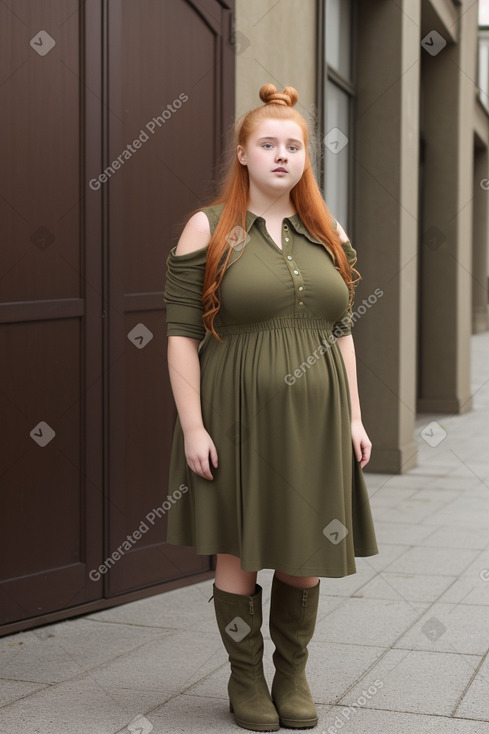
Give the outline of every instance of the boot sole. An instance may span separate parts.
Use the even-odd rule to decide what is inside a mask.
[[[307,729],[314,728],[318,723],[318,719],[301,720],[287,720],[280,718],[280,725],[286,728],[301,729]]]
[[[273,725],[260,725],[256,723],[251,722],[247,722],[238,718],[235,713],[231,701],[230,703],[230,711],[234,716],[236,722],[240,727],[248,729],[254,731],[264,732],[273,731],[278,731],[280,728],[280,723]]]

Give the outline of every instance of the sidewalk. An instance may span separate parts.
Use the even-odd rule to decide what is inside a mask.
[[[402,476],[366,474],[380,550],[379,556],[357,560],[357,574],[341,579],[321,579],[321,597],[316,632],[309,649],[308,678],[320,714],[316,734],[440,734],[489,734],[489,439],[489,333],[472,337],[474,411],[461,416],[420,416],[416,431],[419,447],[419,467]],[[241,731],[229,711],[226,688],[229,675],[227,657],[218,633],[211,602],[212,580],[150,598],[0,639],[0,734],[113,734],[130,731],[141,734],[224,734]],[[268,633],[269,590],[273,571],[261,571],[257,579],[264,589],[265,673],[270,684],[273,675],[272,646]]]

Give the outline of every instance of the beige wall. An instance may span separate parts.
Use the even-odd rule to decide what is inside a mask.
[[[236,0],[236,24],[237,40],[241,42],[243,50],[238,49],[236,61],[236,117],[240,116],[247,111],[262,104],[258,95],[259,89],[264,83],[271,82],[280,90],[287,86],[294,86],[300,95],[297,107],[302,114],[306,113],[315,102],[316,66],[316,0],[263,0]]]
[[[363,278],[358,288],[357,298],[364,299],[378,287],[383,291],[383,296],[364,319],[360,319],[353,332],[357,352],[358,376],[363,420],[374,447],[368,470],[400,474],[416,464],[417,445],[414,439],[416,355],[416,266],[418,213],[419,69],[420,44],[419,29],[421,10],[420,0],[402,0],[398,3],[379,3],[375,0],[362,0],[359,4],[358,81],[356,119],[354,229],[359,269]]]
[[[481,291],[476,299],[481,314],[484,307],[489,211],[488,193],[474,190],[487,167],[489,117],[476,101],[477,1],[463,0],[460,7],[451,0],[400,0],[396,3],[358,0],[357,93],[355,127],[353,241],[359,255],[359,269],[364,279],[358,289],[359,302],[379,285],[385,296],[354,329],[363,418],[375,448],[369,470],[384,472],[403,472],[416,464],[417,445],[414,436],[416,410],[459,413],[470,409],[470,338],[473,309],[471,294],[475,277],[479,278]],[[237,0],[236,117],[259,104],[258,87],[270,81],[280,89],[290,84],[299,90],[299,110],[308,116],[316,103],[316,0]],[[426,142],[422,211],[418,207],[419,104],[423,110],[422,132]],[[429,56],[421,47],[421,38],[437,29],[448,43],[438,56]],[[435,227],[444,240],[438,247],[425,234]],[[484,240],[472,254],[474,217],[474,236]],[[474,136],[479,144],[474,168]],[[420,370],[418,391],[415,385],[419,362]],[[416,315],[423,308],[419,327]]]

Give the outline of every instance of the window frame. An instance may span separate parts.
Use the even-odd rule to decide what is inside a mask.
[[[324,198],[325,184],[325,149],[323,141],[324,136],[327,132],[325,115],[326,89],[328,81],[334,84],[348,96],[348,109],[349,129],[345,133],[348,138],[348,152],[347,223],[340,222],[350,237],[354,239],[353,226],[354,195],[355,189],[355,167],[356,153],[355,124],[357,109],[357,43],[358,24],[357,20],[358,4],[357,0],[351,0],[350,57],[351,80],[347,80],[335,69],[328,64],[326,58],[326,35],[325,31],[326,5],[329,0],[317,0],[316,5],[316,105],[318,112],[318,128],[317,133],[321,141],[321,152],[318,163],[318,174],[320,188]]]

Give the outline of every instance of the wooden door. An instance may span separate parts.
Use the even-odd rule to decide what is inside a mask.
[[[175,415],[166,362],[165,305],[162,298],[167,252],[176,242],[184,214],[199,204],[215,173],[223,132],[233,120],[234,88],[234,56],[229,37],[232,4],[215,0],[63,0],[7,0],[0,4],[0,23],[5,41],[0,48],[0,132],[3,174],[0,179],[0,409],[1,413],[0,634],[115,603],[130,594],[144,596],[170,580],[178,580],[210,568],[210,558],[165,543],[165,518],[128,545],[148,513],[166,498],[169,451]]]

